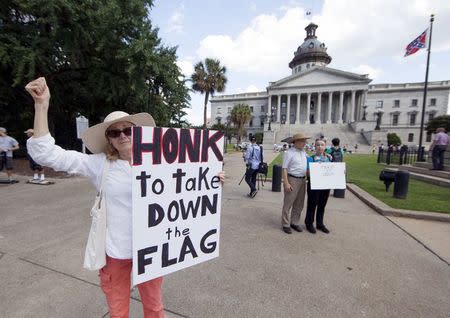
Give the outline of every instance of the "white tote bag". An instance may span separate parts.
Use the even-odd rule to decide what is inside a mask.
[[[106,262],[106,254],[105,250],[106,236],[106,204],[104,198],[103,186],[109,169],[110,161],[106,159],[103,170],[100,188],[95,198],[95,201],[90,213],[92,220],[91,226],[85,252],[84,264],[83,267],[89,270],[98,270],[105,266]]]

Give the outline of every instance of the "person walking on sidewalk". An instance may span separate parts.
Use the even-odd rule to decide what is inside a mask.
[[[67,171],[81,174],[88,177],[99,191],[104,167],[109,159],[109,169],[102,189],[107,194],[105,197],[107,210],[106,253],[106,264],[99,272],[101,288],[105,294],[111,317],[128,317],[130,300],[130,275],[132,267],[132,211],[131,140],[132,127],[136,125],[143,126],[156,126],[151,114],[143,113],[131,115],[121,111],[115,111],[106,116],[104,122],[91,127],[82,136],[84,144],[94,154],[90,155],[74,151],[67,151],[56,145],[54,138],[50,135],[48,127],[48,112],[50,97],[50,92],[45,80],[41,77],[29,83],[26,88],[33,98],[35,103],[34,136],[27,141],[27,147],[31,156],[37,163],[54,169],[58,171]],[[163,278],[161,277],[137,285],[141,297],[145,318],[159,318],[164,317],[161,289]]]
[[[249,197],[254,198],[258,191],[256,188],[256,180],[259,169],[260,164],[262,160],[262,151],[260,146],[256,144],[256,138],[251,136],[251,145],[248,146],[244,155],[244,160],[246,164],[247,168],[245,176],[245,182],[249,185],[250,189]]]
[[[432,158],[433,168],[430,170],[444,170],[444,154],[448,145],[450,141],[450,138],[445,131],[445,128],[441,127],[436,129],[436,133],[433,140],[432,144],[429,146],[432,151]]]
[[[303,208],[306,190],[306,181],[305,179],[307,167],[307,157],[306,152],[304,149],[306,142],[309,137],[302,133],[297,133],[292,137],[291,142],[295,145],[285,152],[283,158],[282,170],[284,191],[284,197],[282,211],[282,228],[285,233],[290,234],[292,233],[291,228],[301,233],[302,231],[299,225],[300,217]]]
[[[323,222],[325,207],[327,203],[330,191],[330,189],[322,190],[311,190],[311,184],[309,174],[309,164],[313,162],[330,162],[329,158],[324,152],[326,147],[324,142],[318,139],[315,143],[315,149],[316,151],[314,155],[308,157],[308,161],[307,174],[309,179],[307,185],[307,191],[308,195],[307,202],[307,209],[305,221],[306,229],[311,233],[316,233],[316,229],[314,227],[314,220],[316,216],[316,225],[317,229],[323,232],[328,234],[330,232],[326,227]]]

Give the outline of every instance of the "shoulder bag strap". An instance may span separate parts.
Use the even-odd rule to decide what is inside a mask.
[[[110,164],[110,160],[107,159],[107,158],[105,159],[104,168],[102,174],[100,187],[99,192],[100,196],[102,193],[102,192],[106,177],[108,173]]]

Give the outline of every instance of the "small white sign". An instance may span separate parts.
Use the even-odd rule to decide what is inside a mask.
[[[220,218],[221,208],[222,186],[218,175],[223,165],[223,133],[208,130],[147,127],[133,127],[132,170],[133,218],[133,285],[138,284],[203,262],[218,257],[219,252]]]
[[[311,189],[315,190],[328,189],[346,189],[346,168],[345,163],[341,162],[314,162],[309,164]]]
[[[87,130],[89,126],[89,120],[85,117],[83,115],[79,115],[81,116],[76,117],[77,138],[80,139],[85,130]]]

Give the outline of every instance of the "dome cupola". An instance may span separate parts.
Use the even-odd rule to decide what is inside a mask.
[[[324,43],[322,43],[317,39],[316,32],[318,25],[311,23],[305,28],[307,35],[303,42],[294,53],[294,58],[289,64],[289,66],[292,70],[292,75],[306,70],[313,66],[317,65],[321,66],[325,66],[330,63],[332,59],[327,53],[327,49]]]

